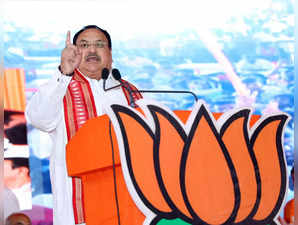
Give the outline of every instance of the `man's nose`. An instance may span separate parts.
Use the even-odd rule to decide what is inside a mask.
[[[90,44],[89,49],[90,52],[96,52],[96,48],[95,44]]]

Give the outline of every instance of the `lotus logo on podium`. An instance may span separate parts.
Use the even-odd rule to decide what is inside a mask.
[[[235,109],[217,116],[209,111],[203,102],[198,102],[191,112],[173,112],[158,103],[144,100],[139,100],[138,104],[141,110],[136,110],[127,106],[112,104],[106,108],[108,115],[112,122],[117,139],[124,178],[130,194],[137,206],[146,217],[144,224],[156,225],[185,224],[217,225],[228,224],[277,224],[276,219],[286,196],[287,184],[286,164],[283,149],[283,132],[289,116],[285,114],[271,115],[264,117],[252,115],[250,109]]]

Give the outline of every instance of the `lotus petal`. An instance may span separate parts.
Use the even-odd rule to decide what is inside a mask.
[[[238,179],[240,191],[240,197],[238,200],[237,204],[240,204],[236,219],[235,218],[235,223],[238,223],[246,219],[249,215],[255,211],[255,204],[257,200],[257,195],[258,191],[257,180],[259,181],[259,178],[256,173],[258,169],[255,157],[249,145],[248,128],[248,120],[249,110],[242,110],[235,114],[226,121],[222,127],[221,131],[222,139],[226,146],[231,157],[233,163],[235,167]]]
[[[161,214],[171,213],[172,209],[168,205],[164,199],[158,184],[155,173],[153,153],[154,135],[151,130],[143,119],[128,108],[122,106],[114,105],[112,107],[118,119],[123,137],[125,148],[126,161],[133,184],[139,196],[148,208],[149,208],[154,212]],[[151,179],[143,179],[149,177]],[[142,133],[142,139],[140,137]],[[138,133],[138,135],[134,134]]]
[[[251,141],[258,164],[261,181],[261,191],[260,202],[256,213],[253,218],[255,221],[272,221],[278,213],[285,195],[287,179],[286,174],[286,165],[282,145],[282,132],[286,121],[288,117],[285,115],[279,115],[275,116],[272,116],[266,119],[258,126],[253,134]],[[264,143],[266,143],[266,147],[264,147]]]
[[[177,211],[182,217],[185,216],[184,220],[191,220],[192,218],[184,202],[180,187],[180,167],[182,155],[182,152],[186,138],[185,132],[176,120],[169,114],[165,111],[155,107],[150,106],[150,110],[155,119],[156,127],[156,138],[159,142],[159,144],[156,148],[156,159],[155,161],[157,169],[157,173],[159,174],[161,187],[163,191],[165,198],[171,207]]]
[[[235,213],[237,209],[235,203],[235,196],[239,194],[239,188],[237,185],[237,177],[230,158],[224,144],[215,128],[214,124],[205,108],[202,105],[193,123],[193,126],[188,137],[183,154],[183,163],[181,173],[181,178],[185,177],[184,184],[182,181],[182,188],[187,206],[194,218],[196,224],[202,223],[213,224],[222,224],[226,222],[232,222],[235,217]],[[215,169],[214,164],[216,164],[219,169]]]

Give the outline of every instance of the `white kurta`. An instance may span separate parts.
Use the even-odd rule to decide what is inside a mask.
[[[50,156],[50,173],[53,196],[53,205],[54,225],[75,225],[72,202],[72,179],[67,175],[65,152],[65,147],[67,143],[67,134],[64,117],[63,98],[65,94],[71,78],[63,75],[57,71],[57,72],[50,81],[39,88],[39,91],[32,96],[27,106],[25,114],[28,123],[39,129],[48,133],[53,141],[53,149]],[[98,116],[104,114],[102,104],[102,99],[111,99],[115,102],[127,104],[126,98],[121,88],[112,89],[106,92],[103,89],[103,81],[91,79],[85,76],[89,83],[93,94]],[[119,83],[110,76],[109,77],[106,83],[106,88],[115,86]]]
[[[20,210],[23,210],[32,209],[32,194],[31,183],[32,182],[28,183],[19,188],[15,189],[11,189],[11,190],[16,196],[19,202]]]

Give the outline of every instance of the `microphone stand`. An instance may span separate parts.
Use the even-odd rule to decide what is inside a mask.
[[[117,217],[118,221],[118,225],[121,225],[120,214],[119,204],[117,186],[116,179],[116,175],[115,160],[113,142],[112,137],[111,124],[111,120],[109,120],[109,133],[111,145],[112,153],[113,170],[114,188],[115,197],[116,205]],[[110,72],[107,68],[103,68],[101,77],[103,80],[103,87],[104,91],[107,91],[118,87],[121,86],[121,83],[118,85],[108,88],[106,88],[106,81],[110,73]]]

